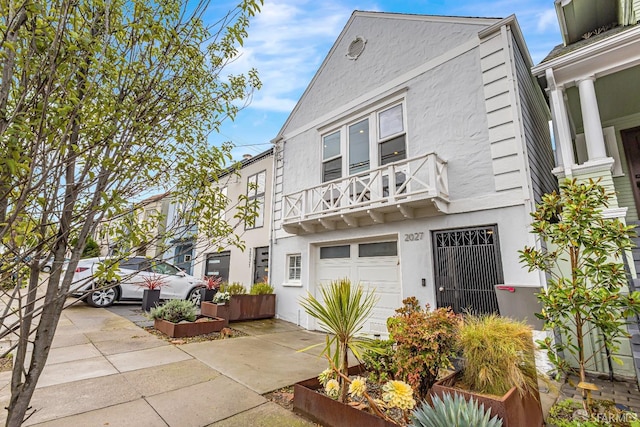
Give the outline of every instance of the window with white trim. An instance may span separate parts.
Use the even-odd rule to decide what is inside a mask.
[[[288,274],[288,281],[301,281],[301,254],[291,254],[287,256]]]
[[[371,111],[357,119],[344,122],[322,134],[322,181],[325,182],[355,174],[390,163],[406,159],[406,131],[404,102],[400,101]]]
[[[257,201],[257,215],[252,223],[247,222],[244,229],[250,229],[262,227],[264,224],[265,196],[266,176],[266,170],[250,176],[247,181],[247,193],[248,201],[251,202]]]

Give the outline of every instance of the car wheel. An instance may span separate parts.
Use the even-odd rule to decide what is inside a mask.
[[[103,308],[111,306],[117,299],[118,295],[118,290],[114,287],[110,287],[112,288],[99,289],[92,292],[86,297],[86,301],[90,306],[95,307]]]
[[[201,302],[201,295],[200,288],[193,288],[189,293],[187,297],[187,300],[192,302],[195,306],[200,306]]]
[[[50,273],[51,270],[51,266],[47,265],[44,265],[46,266],[42,267],[41,271],[46,273]]]

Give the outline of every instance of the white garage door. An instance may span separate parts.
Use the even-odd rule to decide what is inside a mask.
[[[386,320],[395,314],[395,309],[401,307],[400,268],[396,241],[388,242],[349,244],[334,246],[326,246],[320,248],[316,266],[316,283],[327,284],[333,280],[338,280],[342,278],[349,278],[354,286],[359,283],[368,291],[374,291],[378,298],[378,302],[362,332],[372,335],[379,335],[383,338],[388,338]]]

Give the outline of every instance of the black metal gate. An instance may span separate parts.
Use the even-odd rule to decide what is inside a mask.
[[[432,232],[433,239],[436,300],[438,308],[451,306],[456,313],[468,311],[475,314],[499,313],[494,285],[503,283],[503,276],[496,225],[483,227],[440,231]]]

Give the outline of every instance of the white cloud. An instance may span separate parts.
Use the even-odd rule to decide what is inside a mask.
[[[262,89],[254,94],[254,98],[249,108],[278,112],[290,112],[328,52],[328,48],[334,41],[351,14],[352,9],[334,2],[311,2],[296,0],[266,0],[261,11],[251,22],[249,36],[240,52],[239,58],[227,67],[226,72],[234,74],[245,72],[252,67],[257,69],[263,85]]]
[[[556,28],[557,21],[557,17],[555,9],[547,9],[538,15],[537,31],[541,33],[548,30],[552,30]]]

